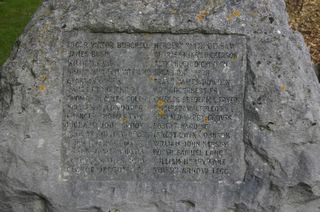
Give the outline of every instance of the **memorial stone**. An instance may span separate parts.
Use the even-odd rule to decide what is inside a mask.
[[[0,211],[9,212],[251,212],[284,212],[319,211],[320,201],[320,167],[317,163],[320,155],[320,88],[310,60],[310,56],[301,36],[289,28],[283,0],[198,0],[124,0],[120,1],[76,0],[46,0],[40,7],[17,42],[11,56],[1,68],[0,77]]]

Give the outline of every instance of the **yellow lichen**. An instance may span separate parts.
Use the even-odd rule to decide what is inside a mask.
[[[40,84],[38,87],[39,91],[42,92],[46,91],[46,86],[44,84]]]
[[[209,119],[208,116],[205,116],[204,119],[204,123],[207,124],[209,123]]]
[[[164,106],[165,104],[165,100],[164,100],[160,98],[157,100],[156,106],[158,111],[158,114],[161,118],[165,116]]]
[[[234,17],[240,17],[241,13],[239,10],[233,10],[232,15]]]
[[[128,118],[125,116],[124,116],[120,118],[120,122],[123,124],[127,124],[128,122]]]
[[[164,100],[160,98],[157,100],[157,108],[163,108],[163,107],[165,104],[165,100]]]
[[[159,109],[158,114],[162,119],[165,115],[165,114],[164,110],[160,110]]]
[[[199,22],[203,21],[205,18],[205,17],[209,15],[209,12],[207,10],[203,10],[199,12],[196,16],[196,20]]]
[[[282,84],[280,87],[280,91],[283,92],[287,91],[286,90],[286,85]]]
[[[233,16],[232,15],[228,15],[226,18],[228,22],[231,22],[233,20]]]
[[[237,58],[237,54],[234,54],[231,59],[233,62],[237,61],[238,57]]]
[[[44,75],[40,75],[39,80],[43,82],[47,80],[49,78],[47,76],[43,74]]]
[[[239,17],[240,17],[241,13],[239,10],[233,10],[230,15],[229,14],[226,18],[228,22],[232,22],[234,18]]]

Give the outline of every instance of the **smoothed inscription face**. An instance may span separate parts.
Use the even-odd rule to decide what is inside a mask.
[[[103,34],[78,32],[64,34],[63,107],[62,177],[66,179],[75,178],[94,180],[205,181],[213,183],[222,180],[236,181],[243,174],[240,169],[243,162],[243,111],[244,77],[246,50],[245,37],[232,35],[186,34],[148,34],[138,33],[134,34],[116,33]]]

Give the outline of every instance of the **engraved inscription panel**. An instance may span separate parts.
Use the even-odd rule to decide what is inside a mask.
[[[243,111],[244,77],[246,50],[246,42],[244,36],[199,34],[149,34],[137,33],[133,34],[117,33],[104,34],[79,32],[64,34],[63,101],[63,109],[62,174],[63,178],[77,178],[93,180],[132,180],[201,181],[236,180],[240,175],[239,171],[243,158]]]

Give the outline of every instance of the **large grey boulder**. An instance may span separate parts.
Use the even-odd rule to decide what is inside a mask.
[[[1,69],[0,112],[0,212],[143,212],[200,212],[225,211],[243,212],[252,211],[313,212],[320,211],[320,166],[318,162],[320,155],[320,88],[305,44],[301,35],[290,30],[283,0],[197,0],[120,0],[71,0],[67,1],[47,0],[42,4],[18,41],[11,56]],[[219,179],[214,178],[205,181],[190,179],[162,180],[142,178],[123,179],[109,178],[86,179],[85,177],[65,177],[63,167],[63,132],[67,130],[63,127],[64,112],[63,73],[65,62],[66,40],[79,36],[89,40],[91,36],[118,36],[111,33],[134,33],[149,34],[154,33],[158,35],[183,34],[186,41],[194,34],[215,39],[222,36],[222,40],[229,36],[240,42],[237,52],[241,50],[244,71],[243,103],[238,115],[240,122],[233,127],[237,131],[238,147],[231,152],[235,158],[232,175]]]

